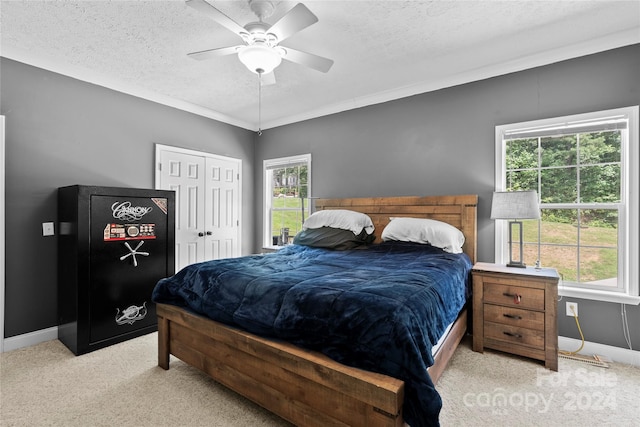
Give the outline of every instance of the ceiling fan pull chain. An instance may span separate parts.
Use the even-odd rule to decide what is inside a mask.
[[[262,72],[258,71],[259,81],[258,79],[259,93],[259,107],[258,130],[257,132],[258,136],[262,136],[261,123],[261,97],[262,77]]]

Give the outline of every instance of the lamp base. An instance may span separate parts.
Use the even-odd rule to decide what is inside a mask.
[[[508,267],[513,267],[522,268],[526,268],[526,264],[519,262],[511,262],[505,265]]]
[[[523,260],[523,238],[522,221],[509,221],[509,262],[506,267],[527,268]],[[519,236],[518,240],[518,244],[519,256],[517,260],[514,260],[513,253],[514,240],[513,238],[516,230]]]

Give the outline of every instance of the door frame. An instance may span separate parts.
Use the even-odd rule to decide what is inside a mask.
[[[238,162],[239,185],[238,192],[238,218],[239,222],[238,227],[238,234],[239,256],[243,253],[242,241],[243,233],[242,209],[243,205],[242,184],[242,178],[243,174],[242,169],[242,159],[210,153],[202,151],[155,143],[155,156],[154,161],[155,165],[154,169],[155,173],[154,178],[154,189],[160,189],[161,166],[159,161],[161,152],[166,151],[190,155],[201,156],[207,158],[211,158],[226,161]],[[176,200],[176,209],[178,208]]]
[[[0,175],[0,353],[4,352],[4,346],[5,334],[4,330],[5,308],[5,177],[6,173],[5,168],[5,116],[0,115],[0,165],[2,172]]]

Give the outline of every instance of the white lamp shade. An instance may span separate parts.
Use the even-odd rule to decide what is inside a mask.
[[[266,74],[271,72],[281,63],[282,59],[281,55],[274,49],[264,45],[258,44],[253,44],[240,49],[238,56],[241,62],[251,71],[258,74]]]
[[[491,213],[491,219],[540,219],[540,209],[538,203],[537,191],[514,191],[512,192],[494,192],[493,195]]]

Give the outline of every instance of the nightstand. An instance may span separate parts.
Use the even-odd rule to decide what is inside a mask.
[[[484,348],[489,348],[536,359],[544,361],[547,369],[558,371],[557,288],[559,277],[556,269],[546,268],[517,268],[491,263],[476,263],[472,269],[473,285],[473,351],[483,352]]]

